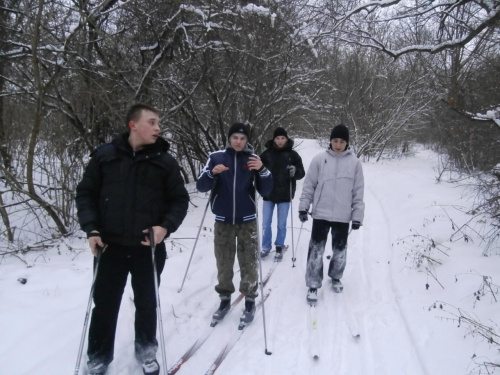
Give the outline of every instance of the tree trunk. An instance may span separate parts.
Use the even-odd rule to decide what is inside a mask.
[[[45,94],[45,89],[41,80],[40,63],[37,52],[38,48],[39,35],[44,4],[45,0],[40,0],[37,15],[32,42],[32,58],[34,77],[37,92],[36,99],[36,106],[28,149],[27,166],[26,176],[29,194],[32,199],[44,209],[53,220],[61,234],[67,234],[67,230],[54,208],[36,193],[33,175],[35,152],[38,137],[40,130],[43,105],[43,98]]]

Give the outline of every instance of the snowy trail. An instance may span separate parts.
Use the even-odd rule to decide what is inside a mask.
[[[391,222],[377,196],[385,192],[366,189],[367,214],[364,227],[359,231],[351,232],[345,280],[346,288],[342,296],[335,295],[332,290],[326,272],[328,260],[324,262],[325,272],[324,286],[320,289],[317,311],[319,326],[318,333],[320,360],[311,359],[309,348],[311,337],[308,325],[308,306],[305,300],[306,290],[304,278],[308,244],[310,236],[311,219],[304,226],[300,241],[295,246],[297,260],[295,269],[291,267],[291,251],[288,252],[268,285],[273,291],[266,304],[268,331],[268,348],[274,355],[264,356],[262,317],[257,317],[252,326],[221,366],[217,373],[224,374],[240,373],[245,374],[280,374],[283,369],[283,362],[297,374],[322,374],[326,373],[347,374],[357,374],[406,373],[428,375],[407,325],[407,321],[399,305],[392,277],[392,254],[390,242]],[[351,314],[360,330],[361,339],[357,340],[352,337],[345,322],[347,314]],[[263,261],[264,274],[270,265],[272,257]],[[325,256],[331,254],[331,244],[328,240]],[[345,299],[345,309],[339,305],[339,297]],[[294,239],[299,237],[299,229],[294,228]],[[294,206],[298,208],[298,196],[294,201]]]
[[[306,301],[305,269],[312,220],[305,222],[298,242],[301,223],[296,218],[303,181],[299,181],[293,205],[296,267],[292,267],[292,247],[285,256],[264,290],[273,290],[265,303],[268,349],[273,355],[265,355],[262,314],[258,314],[217,371],[216,375],[359,375],[402,374],[406,375],[465,374],[473,367],[471,355],[497,351],[476,338],[464,337],[464,331],[443,318],[444,312],[428,309],[437,300],[446,300],[468,311],[472,310],[488,322],[498,316],[498,304],[491,298],[475,303],[473,297],[477,275],[490,275],[498,280],[495,258],[481,257],[481,249],[471,241],[466,243],[447,243],[452,205],[463,205],[463,198],[456,185],[436,184],[433,170],[435,155],[426,151],[406,159],[364,164],[366,213],[364,225],[349,235],[346,271],[343,280],[344,294],[333,294],[326,272],[331,248],[330,239],[326,245],[324,265],[325,271],[324,285],[319,291],[317,308],[319,360],[312,359],[309,350],[311,337],[308,322],[309,306]],[[43,254],[25,254],[27,264],[16,258],[3,258],[0,271],[0,333],[0,361],[4,373],[20,375],[73,373],[92,276],[92,260],[85,238],[71,241],[71,248],[55,248]],[[167,246],[169,255],[162,276],[160,292],[168,368],[174,364],[206,329],[218,304],[218,297],[215,292],[216,270],[213,249],[213,215],[207,215],[183,290],[178,293],[207,197],[202,194],[192,193],[193,202],[185,222]],[[142,371],[134,356],[134,315],[133,296],[129,281],[124,294],[118,321],[114,360],[107,375],[140,375]],[[236,332],[243,304],[239,304],[226,318],[200,349],[179,371],[179,375],[204,374],[223,346]],[[443,288],[404,259],[415,250],[410,246],[412,229],[449,247],[450,257],[437,254],[442,264],[436,271]],[[302,141],[300,150],[306,169],[314,155],[321,151],[316,141]],[[345,322],[350,315],[359,328],[361,339],[353,338]],[[273,262],[272,255],[263,261],[263,274],[267,273]],[[86,374],[86,342],[79,374]],[[236,262],[234,284],[239,287],[239,266]],[[289,225],[286,244],[291,245],[291,229]],[[27,284],[17,282],[18,277],[27,277]],[[464,223],[468,217],[460,216],[454,221]]]

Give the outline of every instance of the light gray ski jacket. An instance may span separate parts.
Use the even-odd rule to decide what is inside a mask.
[[[336,153],[330,149],[315,156],[310,165],[306,175],[300,199],[299,211],[308,211],[312,203],[312,217],[316,219],[347,223],[351,221],[356,221],[363,223],[365,205],[363,200],[364,194],[364,180],[361,162],[356,156],[351,148],[341,153]]]

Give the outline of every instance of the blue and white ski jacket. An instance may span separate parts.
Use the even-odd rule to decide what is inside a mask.
[[[257,191],[263,196],[267,195],[271,192],[273,183],[271,173],[266,168],[260,172],[248,169],[247,163],[250,157],[260,158],[254,153],[251,147],[248,143],[246,149],[238,153],[234,149],[229,147],[224,150],[217,151],[210,154],[206,164],[197,180],[197,189],[201,192],[206,192],[214,189],[211,195],[211,206],[212,212],[216,215],[215,220],[221,222],[236,224],[256,220],[256,211],[254,177],[255,179]],[[216,175],[217,181],[214,181],[214,177],[211,172],[215,166],[220,164],[224,165],[230,169]]]

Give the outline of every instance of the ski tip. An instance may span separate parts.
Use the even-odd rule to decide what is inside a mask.
[[[214,320],[210,323],[210,327],[215,327],[219,322],[218,320]]]

